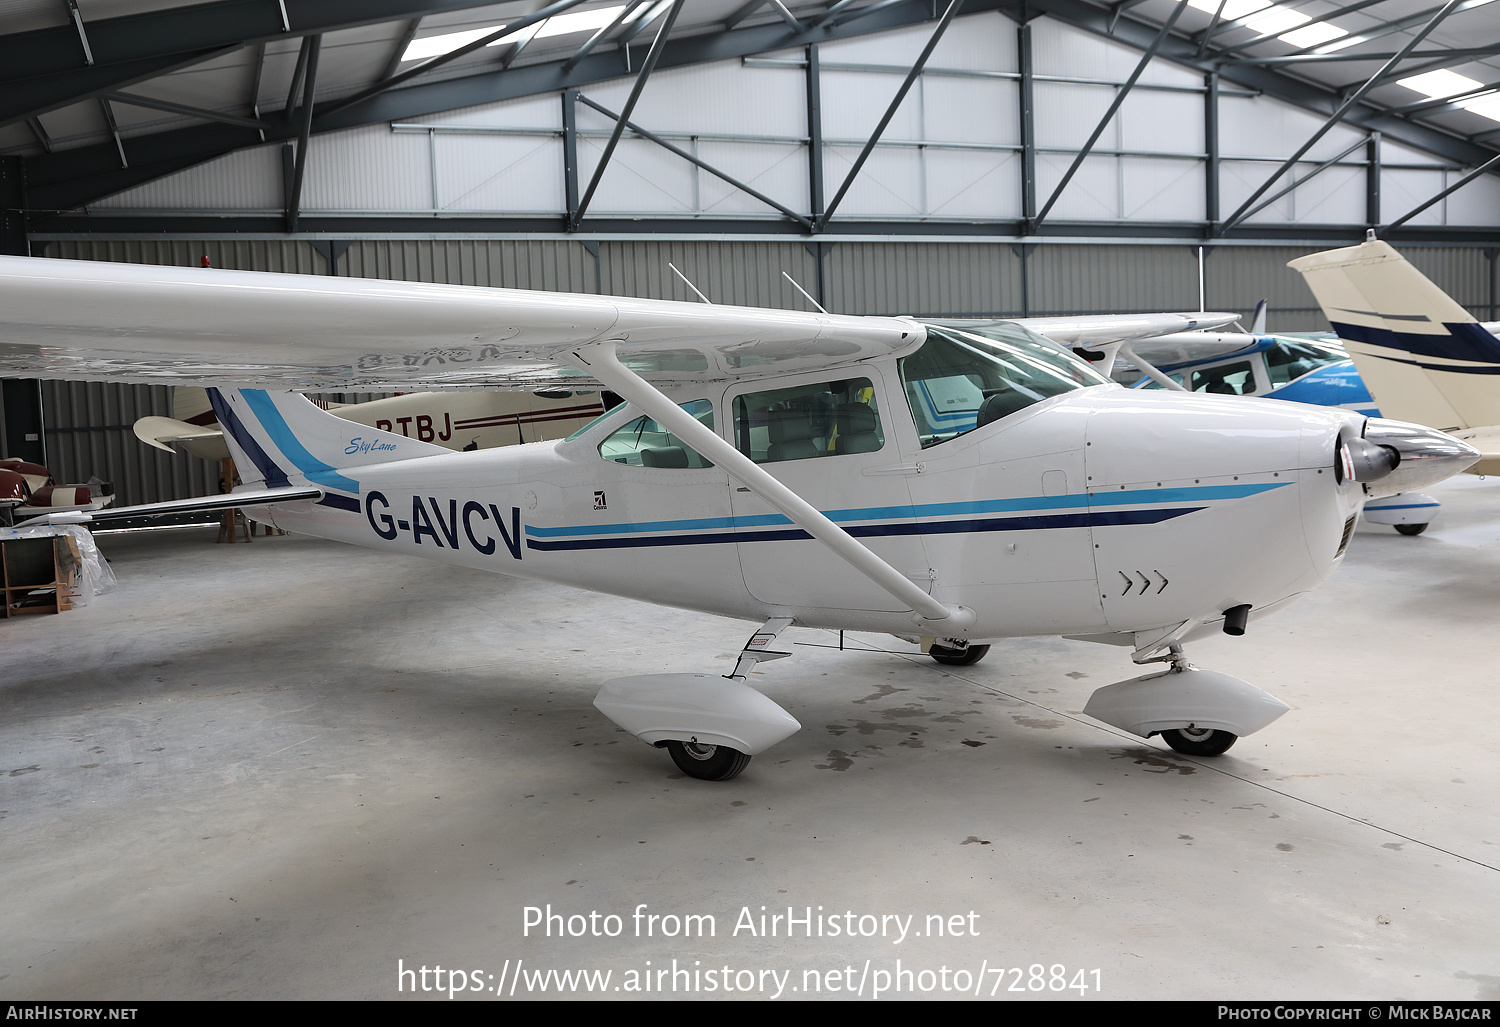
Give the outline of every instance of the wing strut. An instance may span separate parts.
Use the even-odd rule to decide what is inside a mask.
[[[943,604],[908,579],[791,490],[619,361],[613,341],[581,347],[571,354],[579,366],[677,436],[829,548],[866,577],[913,610],[916,622],[959,632],[975,622],[976,612],[965,607]]]

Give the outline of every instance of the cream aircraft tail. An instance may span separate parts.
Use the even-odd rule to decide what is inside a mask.
[[[1344,343],[1370,393],[1385,417],[1427,425],[1449,432],[1480,449],[1484,457],[1469,470],[1477,474],[1500,473],[1500,340],[1385,242],[1372,239],[1357,246],[1310,254],[1288,264],[1302,274],[1336,333]]]

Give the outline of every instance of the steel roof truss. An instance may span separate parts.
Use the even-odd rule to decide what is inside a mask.
[[[1343,116],[1373,88],[1386,78],[1407,54],[1412,50],[1451,13],[1467,0],[1448,0],[1413,38],[1360,87],[1347,97],[1343,102],[1298,150],[1265,180],[1227,221],[1220,231],[1227,231],[1243,220],[1248,209],[1288,170],[1337,124],[1343,120]]]

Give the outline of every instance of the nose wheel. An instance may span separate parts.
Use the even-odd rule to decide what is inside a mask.
[[[694,741],[681,741],[669,740],[664,744],[675,764],[687,775],[704,780],[724,781],[734,778],[744,770],[751,760],[750,755],[722,745],[705,744]]]
[[[1169,729],[1161,732],[1161,736],[1173,750],[1191,756],[1209,757],[1224,754],[1237,740],[1238,736],[1227,731],[1189,727],[1181,729]]]
[[[990,651],[990,645],[968,645],[962,648],[952,648],[934,643],[930,648],[928,654],[938,663],[950,666],[969,666],[977,663]]]

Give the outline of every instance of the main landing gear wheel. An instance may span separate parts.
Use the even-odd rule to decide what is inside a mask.
[[[1161,731],[1161,736],[1173,750],[1187,755],[1204,757],[1217,756],[1227,751],[1237,740],[1238,736],[1226,731],[1210,729],[1184,728]]]
[[[929,655],[938,663],[950,666],[967,666],[975,664],[985,657],[990,649],[990,645],[971,645],[962,650],[956,650],[940,647],[935,645],[930,648]]]
[[[1407,536],[1413,536],[1420,535],[1428,526],[1427,522],[1418,524],[1399,524],[1395,525],[1396,531]]]
[[[741,773],[751,760],[752,756],[726,746],[669,740],[665,746],[676,764],[685,774],[699,779],[721,781],[732,779]]]

